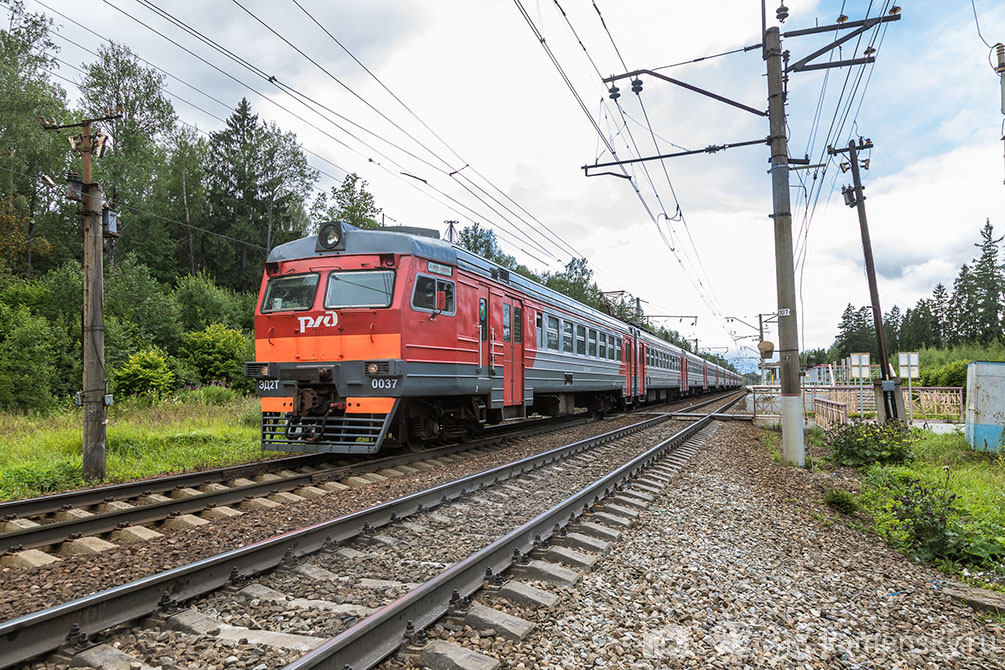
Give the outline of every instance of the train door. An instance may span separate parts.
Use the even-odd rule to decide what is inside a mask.
[[[703,390],[706,391],[708,390],[708,367],[707,363],[702,363],[702,376]]]
[[[639,340],[636,352],[637,354],[638,363],[637,367],[638,371],[637,382],[638,380],[638,394],[644,401],[646,391],[647,357],[647,345]]]
[[[479,302],[478,313],[478,365],[482,376],[488,377],[490,375],[491,349],[490,333],[489,308],[488,302],[489,292],[487,288],[480,286],[478,289],[478,298]]]
[[[520,300],[506,296],[502,298],[502,357],[504,388],[504,405],[522,405],[524,400],[523,359],[523,306]]]
[[[680,356],[679,372],[680,392],[682,396],[687,393],[687,379],[689,362],[685,354],[682,352]]]

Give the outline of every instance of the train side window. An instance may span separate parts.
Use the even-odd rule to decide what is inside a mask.
[[[623,357],[622,342],[622,337],[617,337],[615,341],[616,345],[616,361],[622,361]]]
[[[503,342],[509,342],[511,338],[511,305],[508,303],[503,303]]]
[[[480,337],[481,341],[487,341],[487,300],[484,298],[480,298],[479,303],[479,323]]]
[[[594,329],[589,329],[589,338],[588,355],[594,358],[597,354],[597,331]]]
[[[522,343],[522,310],[519,306],[514,309],[514,342],[518,343]]]
[[[586,355],[586,328],[581,325],[576,325],[576,353],[580,355]]]
[[[544,345],[543,328],[543,316],[539,311],[536,315],[537,346],[541,349]]]
[[[548,349],[557,350],[559,349],[559,322],[558,318],[552,316],[548,316],[548,320],[547,343]]]
[[[604,359],[606,358],[607,340],[607,335],[604,333],[599,333],[599,358]]]
[[[608,355],[608,360],[615,360],[615,336],[609,336]]]
[[[574,348],[574,324],[568,321],[563,321],[562,326],[563,330],[562,347],[563,351],[567,353],[572,353]]]
[[[413,291],[412,304],[413,309],[420,311],[429,311],[445,315],[453,315],[455,311],[455,284],[451,281],[417,274]],[[354,273],[360,276],[364,273]]]

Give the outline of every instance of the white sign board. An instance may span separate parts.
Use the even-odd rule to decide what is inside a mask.
[[[867,379],[871,377],[870,362],[870,353],[852,353],[850,356],[850,377],[860,379]]]
[[[920,361],[918,352],[903,352],[898,355],[899,376],[902,378],[919,378],[920,374]]]

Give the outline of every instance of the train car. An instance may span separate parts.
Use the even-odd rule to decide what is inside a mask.
[[[278,246],[268,255],[255,317],[256,361],[246,363],[246,375],[255,379],[262,406],[262,445],[265,450],[373,453],[386,443],[412,448],[461,439],[487,424],[538,414],[559,416],[580,407],[601,413],[641,403],[737,386],[740,378],[721,368],[722,385],[707,383],[713,365],[662,340],[439,239],[436,231],[401,227],[366,230],[335,222],[322,225],[319,234]]]

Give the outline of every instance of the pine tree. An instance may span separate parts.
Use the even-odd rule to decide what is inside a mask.
[[[953,346],[976,341],[977,335],[974,318],[977,307],[976,288],[973,275],[968,265],[964,264],[954,282],[953,294],[949,309],[946,344]]]
[[[930,310],[935,321],[935,341],[931,346],[941,348],[945,345],[948,335],[949,322],[948,317],[950,296],[944,284],[938,283],[933,291],[932,299],[929,302]]]
[[[982,241],[974,245],[981,250],[980,256],[973,263],[972,279],[974,311],[970,316],[973,332],[973,340],[982,345],[986,345],[1002,337],[1002,298],[1005,291],[1001,267],[998,261],[998,245],[1005,237],[994,238],[994,231],[989,218],[980,232]]]

